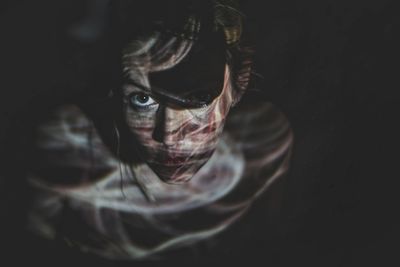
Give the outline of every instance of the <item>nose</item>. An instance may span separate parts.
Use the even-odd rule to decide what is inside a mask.
[[[165,110],[164,134],[163,143],[168,146],[171,146],[175,144],[183,139],[183,131],[182,131],[185,124],[185,115],[184,117],[185,111],[183,110],[179,110],[167,107]]]
[[[156,141],[161,142],[168,146],[172,146],[184,139],[183,132],[183,128],[185,124],[185,110],[179,110],[167,107],[166,107],[159,111],[158,117],[155,128],[153,133],[153,137]]]

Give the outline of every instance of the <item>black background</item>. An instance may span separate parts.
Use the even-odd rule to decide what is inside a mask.
[[[256,87],[263,90],[266,98],[277,105],[289,117],[295,136],[292,163],[284,184],[280,203],[272,203],[267,195],[258,200],[243,220],[220,236],[219,241],[204,243],[202,249],[173,253],[164,261],[121,263],[127,266],[158,266],[203,263],[239,264],[253,266],[397,266],[400,262],[397,256],[399,246],[398,193],[399,137],[398,122],[400,102],[396,91],[400,89],[397,75],[399,59],[399,8],[395,6],[396,1],[316,0],[297,1],[291,0],[242,1],[246,19],[256,37],[256,70],[262,78],[257,79]],[[85,86],[79,78],[80,72],[73,70],[66,56],[61,53],[57,26],[59,21],[70,22],[84,10],[84,1],[4,1],[0,3],[1,63],[0,95],[1,141],[1,163],[4,170],[1,185],[2,195],[8,195],[2,203],[1,258],[38,264],[47,263],[69,266],[73,264],[94,264],[107,267],[113,263],[68,251],[59,251],[51,245],[31,237],[22,228],[23,215],[16,211],[24,208],[25,190],[11,188],[4,178],[16,178],[23,167],[18,162],[21,151],[12,151],[13,140],[8,133],[15,131],[15,124],[24,124],[24,113],[32,116],[45,105],[71,97]],[[99,47],[87,45],[87,50],[102,51]],[[84,73],[93,68],[91,64],[82,67]],[[88,56],[93,61],[99,60],[95,53]],[[273,213],[267,211],[271,205],[276,207]]]

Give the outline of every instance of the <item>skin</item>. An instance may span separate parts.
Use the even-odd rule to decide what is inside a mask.
[[[165,103],[159,103],[154,99],[144,93],[141,89],[130,84],[124,86],[124,108],[126,124],[133,135],[141,144],[138,150],[143,159],[162,180],[168,183],[178,184],[189,181],[196,173],[211,157],[216,147],[219,137],[222,132],[225,120],[233,101],[229,70],[226,65],[223,89],[220,95],[208,105],[201,108],[185,109]],[[138,73],[131,72],[129,77],[137,83],[150,87],[149,80],[146,75],[138,75]]]

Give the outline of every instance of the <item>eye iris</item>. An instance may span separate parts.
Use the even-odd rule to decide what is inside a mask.
[[[144,104],[148,102],[149,100],[149,96],[142,94],[137,95],[135,98],[137,99],[135,100],[142,104]]]

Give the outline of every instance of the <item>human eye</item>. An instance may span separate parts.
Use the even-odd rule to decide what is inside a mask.
[[[129,95],[129,101],[131,105],[135,108],[141,109],[145,109],[153,107],[158,105],[158,103],[152,98],[148,95],[144,93],[133,93]]]
[[[208,91],[203,91],[205,90],[201,91],[194,92],[188,95],[186,98],[188,101],[192,109],[204,109],[210,106],[214,100],[216,98]]]

